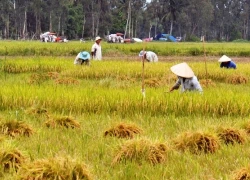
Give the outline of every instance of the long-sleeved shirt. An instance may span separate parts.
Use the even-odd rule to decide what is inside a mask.
[[[221,62],[220,67],[223,68],[223,67],[228,68],[232,68],[236,69],[236,65],[233,61],[230,61],[226,62]]]
[[[101,45],[96,43],[92,45],[91,52],[94,52],[93,60],[102,60],[102,52]]]
[[[151,51],[147,51],[146,53],[146,57],[147,61],[152,62],[158,62],[158,58],[156,54],[155,53]]]
[[[201,92],[203,91],[201,86],[196,76],[194,76],[191,78],[187,78],[179,77],[178,75],[178,81],[177,79],[176,83],[173,88],[176,89],[177,89],[181,86],[182,86],[181,88],[181,92],[188,91],[197,91]]]

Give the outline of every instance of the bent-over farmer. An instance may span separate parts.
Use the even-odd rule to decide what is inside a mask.
[[[225,67],[226,68],[231,68],[236,69],[236,65],[235,62],[233,62],[231,58],[230,58],[225,55],[224,55],[217,61],[221,62],[220,65],[221,68]]]
[[[89,66],[90,64],[90,54],[86,51],[81,51],[83,52],[79,52],[74,61],[75,66],[76,65],[80,65],[84,64]]]
[[[102,51],[100,43],[101,43],[102,40],[99,36],[95,38],[95,42],[92,46],[91,51],[91,55],[93,60],[102,60]]]
[[[171,92],[174,90],[179,89],[180,85],[181,87],[181,92],[190,91],[197,91],[201,92],[203,91],[199,82],[197,78],[194,74],[194,73],[190,67],[189,67],[187,63],[184,62],[173,66],[170,68],[173,73],[177,75],[178,79],[173,87],[172,88],[171,87],[169,92]]]
[[[155,53],[151,51],[142,51],[144,50],[140,51],[139,56],[140,57],[145,59],[149,62],[158,62],[158,58],[156,54],[157,53]]]

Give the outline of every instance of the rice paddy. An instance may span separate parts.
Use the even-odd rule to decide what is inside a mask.
[[[246,43],[221,43],[207,44],[208,59],[206,74],[204,61],[201,43],[166,44],[162,43],[147,43],[146,48],[160,53],[159,63],[145,63],[145,83],[146,95],[144,99],[141,92],[142,84],[142,65],[137,56],[142,47],[141,43],[122,45],[102,43],[104,59],[102,62],[91,61],[91,66],[76,66],[72,63],[79,50],[89,50],[90,43],[82,44],[78,42],[71,42],[67,44],[49,44],[34,42],[0,42],[0,81],[1,85],[0,98],[0,179],[8,180],[23,179],[86,179],[117,180],[174,179],[172,180],[187,179],[207,180],[214,179],[249,179],[249,168],[250,100],[249,71],[250,65],[247,60],[242,61],[237,59],[248,54],[250,46]],[[169,70],[172,65],[182,62],[187,62],[198,78],[203,89],[203,94],[190,92],[181,94],[179,90],[169,93],[169,89],[176,82],[176,76]],[[237,64],[237,70],[221,69],[217,60],[224,53],[234,57]],[[193,61],[190,55],[196,56]]]

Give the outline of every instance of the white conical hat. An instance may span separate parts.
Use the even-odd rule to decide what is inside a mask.
[[[192,70],[188,65],[188,64],[184,62],[173,66],[170,68],[172,72],[178,76],[186,78],[190,78],[194,76],[194,72]]]
[[[231,59],[225,55],[224,55],[217,61],[222,62],[226,62],[231,61]]]

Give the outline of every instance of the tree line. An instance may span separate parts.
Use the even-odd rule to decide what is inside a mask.
[[[160,32],[182,37],[185,41],[195,41],[201,36],[205,36],[207,40],[222,41],[230,41],[238,39],[249,40],[250,0],[151,0],[150,2],[146,0],[0,0],[0,39],[39,39],[41,33],[48,31],[57,33],[57,35],[65,36],[69,39],[77,39],[82,38],[87,39],[91,39],[98,35],[103,37],[111,33],[121,32],[125,34],[126,38],[135,37],[143,38],[156,36]]]

